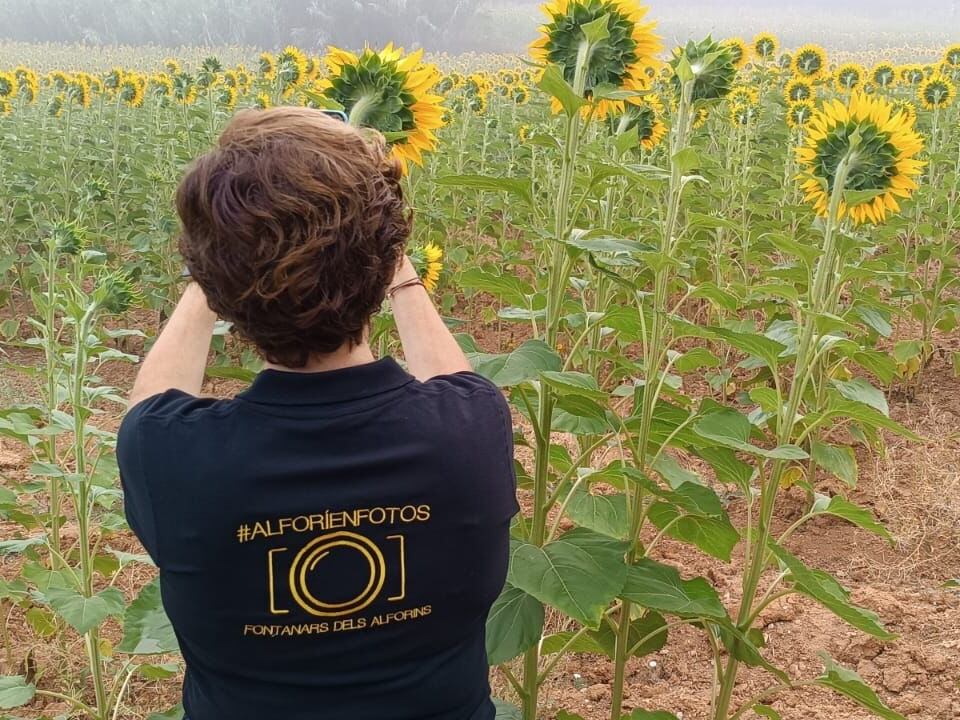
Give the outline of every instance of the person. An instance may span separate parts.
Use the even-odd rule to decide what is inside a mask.
[[[140,368],[119,433],[117,452],[129,524],[159,568],[161,596],[185,661],[183,704],[188,720],[486,720],[494,718],[485,649],[485,621],[506,580],[511,518],[517,513],[511,417],[501,391],[473,371],[404,253],[413,223],[401,190],[402,170],[380,138],[302,107],[238,113],[213,149],[190,167],[177,192],[181,253],[193,280]],[[217,316],[254,344],[266,362],[250,387],[229,400],[199,397]],[[388,297],[408,370],[389,357],[375,359],[368,343],[371,320]]]

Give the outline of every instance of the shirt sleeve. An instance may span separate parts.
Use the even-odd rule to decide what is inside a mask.
[[[488,494],[482,499],[487,502],[493,521],[509,520],[521,510],[516,498],[517,482],[514,461],[513,422],[509,406],[502,392],[493,382],[474,372],[461,372],[455,374],[436,377],[427,382],[427,386],[442,387],[447,393],[459,397],[460,412],[453,416],[452,427],[469,447],[464,449],[462,457],[469,459],[485,469],[489,484]]]
[[[147,466],[142,459],[154,449],[145,443],[163,443],[166,439],[162,430],[164,422],[180,415],[197,398],[178,390],[170,390],[137,403],[125,416],[118,431],[117,448],[117,459],[124,496],[124,508],[128,524],[155,563],[160,567],[162,562],[158,534],[157,509],[151,489]],[[144,428],[148,425],[153,425],[157,431],[147,433]]]

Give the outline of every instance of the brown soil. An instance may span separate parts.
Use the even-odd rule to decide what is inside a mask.
[[[796,596],[783,600],[763,613],[766,655],[796,678],[813,678],[821,669],[817,652],[826,651],[844,665],[855,668],[893,708],[912,719],[941,720],[960,718],[960,592],[944,589],[943,582],[960,576],[960,387],[945,355],[936,358],[911,393],[893,393],[890,399],[893,416],[926,439],[919,445],[891,438],[883,457],[859,456],[861,481],[851,499],[873,510],[897,538],[893,546],[840,521],[818,519],[794,536],[789,547],[808,563],[829,570],[853,590],[853,600],[877,612],[899,639],[884,645],[850,628],[820,606]],[[669,710],[682,720],[705,720],[710,689],[710,652],[702,636],[690,628],[676,629],[664,650],[630,662],[625,709]],[[8,639],[0,656],[0,674],[34,673],[40,688],[68,693],[89,686],[81,640],[68,630],[52,638],[40,638],[27,622],[22,609],[2,606]],[[562,661],[542,693],[542,718],[554,718],[560,709],[578,713],[588,720],[608,719],[612,671],[609,661],[575,654]],[[679,565],[686,576],[707,575],[715,584],[729,608],[737,607],[742,556],[726,566],[685,545],[666,540],[659,545],[658,558]],[[872,716],[830,692],[805,690],[781,696],[773,706],[786,718],[809,720],[861,720]],[[177,703],[180,677],[151,682],[135,675],[118,718],[139,719]],[[504,350],[527,338],[524,326],[477,321],[466,326],[486,351]],[[0,408],[35,397],[35,381],[6,370],[0,377]],[[0,479],[23,479],[30,461],[22,447],[0,437]],[[121,571],[115,584],[131,598],[155,575],[152,567],[132,563]],[[55,716],[72,717],[66,702],[40,698],[19,713],[26,717]],[[734,703],[745,701],[770,685],[769,676],[744,670]],[[132,383],[135,367],[113,362],[100,371],[105,381],[127,391]],[[792,490],[780,505],[777,520],[786,528],[799,512],[803,498]],[[123,533],[104,538],[105,546],[130,552],[142,552],[133,536]],[[16,577],[21,560],[16,556],[0,556],[0,578]],[[490,303],[481,295],[455,314],[479,318]],[[38,362],[34,352],[5,348],[7,360],[25,365]],[[209,394],[226,396],[237,389],[237,383],[218,381],[207,386]],[[491,677],[497,695],[511,700],[509,686],[497,670]],[[108,642],[119,642],[119,624],[110,620],[103,633]],[[1,523],[0,540],[20,535],[21,529],[11,523]],[[120,412],[115,406],[102,417],[104,427],[116,427]],[[135,319],[139,327],[156,328],[156,316],[145,312]],[[729,512],[739,521],[744,508],[734,500]],[[77,538],[74,525],[64,528],[65,543]],[[940,342],[956,350],[957,338]],[[123,349],[140,353],[138,341]],[[156,662],[176,662],[177,658],[156,658]],[[558,619],[550,618],[550,627],[559,629]]]

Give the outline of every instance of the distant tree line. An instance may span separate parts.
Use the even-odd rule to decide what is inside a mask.
[[[275,49],[290,43],[313,49],[332,43],[351,48],[395,42],[409,46],[424,46],[437,51],[503,49],[482,41],[476,32],[483,4],[480,0],[271,0],[163,0],[0,0],[0,38],[30,42],[80,42],[101,44],[214,45],[246,45]]]

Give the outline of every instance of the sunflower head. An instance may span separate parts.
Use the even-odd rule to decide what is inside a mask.
[[[845,191],[865,193],[855,201],[846,196],[840,207],[840,217],[848,216],[856,224],[870,222],[877,224],[884,222],[888,212],[899,212],[899,200],[909,199],[917,188],[916,178],[926,164],[914,158],[923,150],[923,141],[906,115],[895,111],[893,105],[883,96],[869,96],[855,90],[848,102],[836,100],[826,102],[807,124],[804,144],[796,153],[803,170],[801,180],[806,199],[822,215],[827,215],[839,165],[846,157],[849,170]]]
[[[558,66],[569,83],[574,83],[580,47],[586,42],[584,27],[607,16],[608,37],[595,45],[587,62],[584,91],[587,98],[592,97],[594,90],[601,85],[628,90],[646,90],[650,83],[645,69],[657,63],[656,56],[662,49],[660,38],[654,33],[655,23],[642,21],[649,10],[636,0],[552,0],[541,7],[550,20],[541,29],[541,34],[531,47],[531,53],[537,61]],[[596,115],[602,119],[612,110],[617,109],[618,104],[601,101],[596,108]],[[554,109],[559,111],[559,103],[555,103]]]
[[[833,75],[834,83],[838,91],[848,93],[862,85],[866,75],[865,69],[860,65],[856,63],[846,63],[837,68]]]
[[[191,105],[196,101],[197,95],[197,88],[191,76],[184,73],[180,73],[172,78],[173,98],[179,103],[183,105]]]
[[[753,39],[752,49],[755,55],[763,60],[768,61],[774,59],[779,47],[779,42],[777,37],[771,33],[760,33]]]
[[[308,80],[309,66],[308,59],[304,52],[294,46],[288,46],[276,57],[276,75],[285,86],[298,86]]]
[[[433,293],[438,286],[443,267],[443,249],[434,243],[429,243],[411,252],[411,261],[421,277],[428,292]]]
[[[729,49],[731,57],[731,61],[738,70],[742,69],[747,65],[750,60],[750,48],[742,38],[730,38],[721,43],[724,47]]]
[[[727,99],[731,105],[755,106],[759,105],[760,99],[759,92],[757,88],[751,85],[736,85],[731,91]]]
[[[953,68],[960,68],[960,44],[955,44],[946,49],[943,59],[943,63]]]
[[[8,100],[13,99],[19,93],[19,84],[14,74],[7,72],[0,72],[0,98]]]
[[[663,105],[659,98],[652,93],[627,103],[619,117],[609,117],[610,130],[617,135],[622,135],[636,128],[639,142],[639,147],[649,152],[656,148],[666,135],[667,129],[661,118],[664,110]]]
[[[275,57],[269,52],[262,52],[259,57],[258,62],[258,67],[260,75],[267,81],[273,81],[277,75],[277,62]]]
[[[729,105],[729,117],[731,122],[735,125],[741,127],[745,127],[750,125],[759,118],[759,110],[757,106],[737,103],[733,103]]]
[[[907,117],[908,121],[915,124],[918,116],[917,108],[913,102],[902,98],[895,98],[891,101],[895,112],[903,113]]]
[[[238,98],[238,90],[233,86],[224,84],[217,87],[214,92],[214,96],[216,103],[228,110],[233,110],[236,106]]]
[[[144,101],[146,84],[143,78],[138,75],[128,74],[123,80],[117,90],[118,98],[129,107],[134,108],[138,108],[142,106]]]
[[[65,97],[62,93],[53,97],[49,102],[47,106],[47,114],[55,118],[59,118],[62,114],[67,101]]]
[[[796,76],[810,80],[819,80],[827,70],[827,55],[825,50],[817,45],[809,44],[801,47],[794,53],[791,66],[793,71]]]
[[[816,97],[812,82],[802,78],[795,78],[786,85],[784,93],[788,103],[797,102],[807,100],[812,100]]]
[[[510,98],[518,105],[524,105],[528,103],[530,98],[530,90],[524,85],[518,85],[512,88]]]
[[[675,49],[670,63],[674,70],[672,82],[677,98],[682,90],[682,84],[676,70],[684,60],[688,64],[694,77],[693,100],[718,100],[724,98],[731,90],[737,71],[734,65],[732,51],[729,45],[722,45],[708,37],[698,43],[690,40],[684,48]]]
[[[913,64],[900,67],[898,72],[900,80],[904,84],[916,87],[924,80],[926,76],[923,70],[922,66]]]
[[[812,100],[802,100],[790,104],[787,109],[786,118],[787,125],[792,129],[797,129],[804,128],[816,112],[816,106]]]
[[[173,58],[168,58],[163,61],[164,68],[169,75],[174,75],[178,74],[183,71],[180,62]]]
[[[263,110],[268,109],[274,105],[270,97],[267,93],[259,93],[255,98],[254,102],[256,107]]]
[[[57,253],[74,256],[79,254],[88,244],[88,237],[85,229],[75,222],[58,221],[54,223],[50,230],[48,241]]]
[[[956,88],[952,81],[941,74],[935,74],[924,80],[918,88],[918,98],[922,106],[928,110],[944,109],[951,106],[956,96]]]
[[[102,312],[113,315],[119,315],[125,313],[134,306],[142,302],[142,298],[135,288],[131,279],[125,272],[114,271],[102,275],[98,280],[93,296],[94,301]]]
[[[65,89],[65,93],[68,98],[82,108],[89,108],[92,102],[92,93],[90,81],[84,74],[78,74],[72,78]]]
[[[872,70],[870,76],[871,81],[879,88],[890,88],[897,84],[897,74],[895,66],[889,62],[885,61],[876,65]]]
[[[391,44],[378,52],[368,48],[360,56],[332,47],[326,59],[329,75],[317,84],[325,97],[336,102],[350,114],[352,123],[376,129],[387,136],[397,157],[422,165],[422,152],[434,150],[438,142],[434,132],[444,125],[443,97],[431,93],[442,75],[436,66],[422,63],[422,50],[408,55]]]

